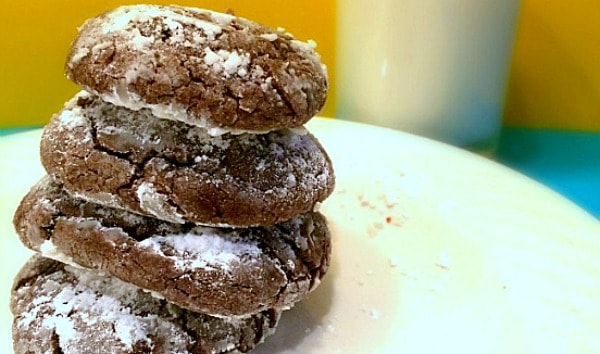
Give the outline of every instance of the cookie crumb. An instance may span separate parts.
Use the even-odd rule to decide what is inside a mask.
[[[442,250],[438,255],[438,259],[435,265],[442,269],[446,270],[450,269],[452,263],[452,259],[451,255],[448,250]]]
[[[272,42],[273,41],[277,40],[278,36],[276,33],[267,33],[269,34],[264,34],[260,35],[260,37],[267,40]]]
[[[372,308],[370,312],[370,318],[377,320],[381,318],[382,316],[382,312],[379,310],[375,308]]]

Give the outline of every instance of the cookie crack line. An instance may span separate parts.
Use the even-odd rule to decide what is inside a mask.
[[[254,325],[253,326],[256,330],[256,336],[253,340],[253,344],[256,345],[258,344],[263,336],[264,327],[266,323],[267,322],[265,318],[253,318]],[[241,337],[238,343],[238,347],[239,347],[243,346],[243,342]],[[271,320],[270,316],[268,317],[269,321],[269,328],[271,325]]]
[[[230,85],[224,85],[225,89],[224,91],[226,96],[230,98],[237,103],[236,104],[235,114],[233,114],[233,119],[230,120],[229,124],[233,126],[236,124],[240,117],[240,114],[244,114],[242,112],[240,100],[243,98],[237,96],[233,91],[233,90],[230,83]]]
[[[297,256],[297,258],[303,266],[305,266],[308,271],[306,274],[299,277],[297,283],[303,280],[309,280],[309,291],[313,291],[315,282],[318,278],[320,280],[324,271],[328,266],[331,250],[331,241],[325,243],[322,254],[318,259],[310,260],[310,256],[305,252],[311,250],[304,250],[295,242],[287,237],[281,237],[282,241],[290,247]],[[330,240],[330,235],[328,235],[327,226],[316,227],[315,223],[322,222],[326,224],[325,220],[317,220],[312,219],[305,222],[310,222],[312,231],[306,236],[306,243],[311,244],[315,243],[315,238],[319,239],[324,237]],[[282,228],[283,235],[288,235],[287,230],[283,225],[277,223],[276,227]],[[315,235],[314,232],[324,232],[326,235]],[[303,223],[299,228],[305,227]],[[316,247],[317,250],[322,248]]]
[[[64,354],[64,352],[61,346],[60,341],[60,337],[56,330],[57,329],[53,329],[51,334],[51,338],[52,344],[53,354]]]
[[[277,94],[281,99],[280,103],[281,102],[288,108],[290,112],[294,112],[295,114],[299,116],[303,115],[303,112],[301,112],[291,103],[291,99],[278,79],[276,79],[272,81],[273,83],[273,87],[275,90]]]
[[[298,255],[298,258],[306,268],[310,270],[319,269],[323,262],[326,257],[327,252],[324,252],[324,257],[318,260],[318,264],[316,266],[312,266],[306,255],[306,250],[304,250],[295,242],[287,237],[291,232],[285,226],[280,224],[273,225],[280,229],[281,233],[286,236],[280,238],[285,244],[293,250],[294,254]],[[311,231],[306,237],[307,244],[313,243],[314,234],[315,230]],[[311,224],[313,224],[311,227],[314,228],[314,223],[311,219]],[[305,225],[303,224],[299,227],[301,228]]]
[[[88,119],[89,124],[90,128],[90,132],[92,139],[92,143],[93,145],[92,150],[96,150],[121,159],[126,160],[135,166],[135,162],[131,161],[130,157],[133,153],[131,151],[127,152],[119,152],[111,149],[105,146],[99,142],[98,135],[98,128],[93,120]]]
[[[281,282],[275,295],[275,304],[279,304],[279,306],[283,306],[290,305],[286,298],[290,295],[287,294],[290,284],[293,284],[298,277],[294,273],[287,265],[287,263],[281,255],[275,250],[267,245],[266,242],[261,240],[261,248],[263,252],[271,259],[276,260],[276,267],[282,272],[285,277],[285,280]]]
[[[185,163],[169,157],[153,148],[146,151],[143,159],[138,162],[136,162],[132,151],[124,152],[116,151],[105,145],[100,142],[98,136],[98,128],[90,118],[89,123],[93,143],[92,150],[96,150],[126,161],[137,168],[136,169],[140,172],[144,170],[149,161],[155,158],[160,158],[164,160],[175,167],[193,167],[198,164],[194,162]]]
[[[92,149],[103,152],[116,158],[127,161],[130,165],[134,167],[134,172],[127,182],[116,188],[116,194],[120,196],[123,191],[133,190],[133,188],[137,182],[144,179],[143,172],[151,161],[156,158],[160,158],[175,167],[184,168],[194,167],[194,163],[185,164],[169,158],[155,150],[151,149],[141,161],[137,162],[130,156],[134,155],[131,152],[123,153],[115,151],[111,149],[99,142],[97,128],[92,120],[90,120],[90,127],[93,145]],[[172,198],[164,200],[170,207],[175,208],[175,213],[179,215],[184,215],[183,210]],[[141,213],[138,210],[130,210],[139,213]]]
[[[203,100],[202,96],[195,97],[191,97],[185,102],[180,102],[177,98],[183,93],[191,89],[194,84],[200,84],[204,92],[209,92],[219,88],[224,88],[220,91],[224,96],[224,98],[228,98],[235,102],[235,114],[230,114],[233,119],[228,122],[227,126],[234,126],[242,113],[246,112],[241,107],[240,101],[244,98],[235,94],[232,88],[233,83],[229,83],[223,80],[216,80],[212,83],[208,82],[198,75],[194,75],[192,70],[193,64],[189,64],[189,60],[178,62],[180,71],[188,73],[184,80],[188,83],[177,86],[173,86],[173,94],[165,94],[159,97],[158,102],[177,102],[186,106],[186,115],[193,115],[193,111],[197,109],[200,104]],[[218,120],[214,120],[211,125],[218,128],[224,128],[224,125]]]

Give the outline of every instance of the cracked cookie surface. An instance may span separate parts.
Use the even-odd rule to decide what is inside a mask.
[[[207,128],[214,135],[236,130],[260,132],[289,127],[301,126],[321,110],[325,102],[328,84],[326,71],[314,49],[314,42],[305,43],[297,40],[288,33],[271,29],[242,18],[210,11],[176,6],[136,5],[120,7],[89,20],[83,25],[71,48],[66,65],[67,76],[87,90],[99,94],[106,101],[133,109],[148,108],[158,117],[177,120]]]
[[[290,219],[296,215],[313,210],[317,204],[327,198],[334,189],[334,173],[330,159],[318,141],[303,128],[274,131],[266,134],[227,134],[217,137],[209,136],[203,129],[178,122],[156,118],[147,110],[133,111],[104,102],[96,96],[82,91],[66,104],[65,108],[45,127],[41,142],[41,161],[48,172],[57,175],[64,183],[67,190],[77,196],[112,207],[124,209],[175,223],[192,222],[210,226],[225,226],[242,227],[271,224]]]
[[[243,319],[218,318],[191,312],[156,298],[136,287],[109,276],[100,276],[94,271],[75,268],[47,258],[35,255],[25,264],[14,281],[11,300],[11,310],[15,316],[13,323],[13,342],[15,353],[60,353],[64,354],[97,353],[133,354],[138,353],[233,353],[249,351],[274,332],[280,314],[279,310],[268,310]]]
[[[301,300],[318,285],[328,268],[331,250],[331,241],[325,218],[317,213],[307,213],[286,222],[270,226],[238,229],[223,229],[202,227],[192,224],[173,224],[116,209],[107,208],[72,197],[64,191],[56,180],[47,175],[24,197],[14,217],[15,228],[26,246],[45,255],[67,263],[100,270],[155,293],[169,301],[193,311],[219,316],[243,316],[275,307],[289,307]]]

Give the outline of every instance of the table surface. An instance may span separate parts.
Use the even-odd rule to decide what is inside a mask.
[[[591,213],[597,218],[600,218],[600,132],[584,132],[514,128],[503,128],[495,159],[499,162],[530,177],[560,193]]]
[[[566,197],[596,217],[600,219],[600,132],[585,132],[507,127],[504,127],[501,133],[498,148],[492,158],[499,162],[547,186]],[[6,128],[0,130],[0,137],[29,130],[34,128]]]

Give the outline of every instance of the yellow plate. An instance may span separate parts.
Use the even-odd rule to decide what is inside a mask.
[[[258,349],[257,353],[546,353],[600,353],[597,331],[600,327],[600,223],[593,217],[554,192],[510,170],[485,159],[451,147],[406,134],[370,126],[325,119],[315,119],[308,125],[330,153],[337,175],[337,190],[323,205],[322,212],[328,216],[333,233],[334,251],[331,270],[319,288],[302,303],[285,313],[277,333]],[[30,254],[19,242],[11,224],[12,215],[19,200],[43,173],[38,161],[39,130],[0,139],[1,190],[0,249],[0,353],[10,352],[11,315],[8,310],[9,290],[15,273]]]

